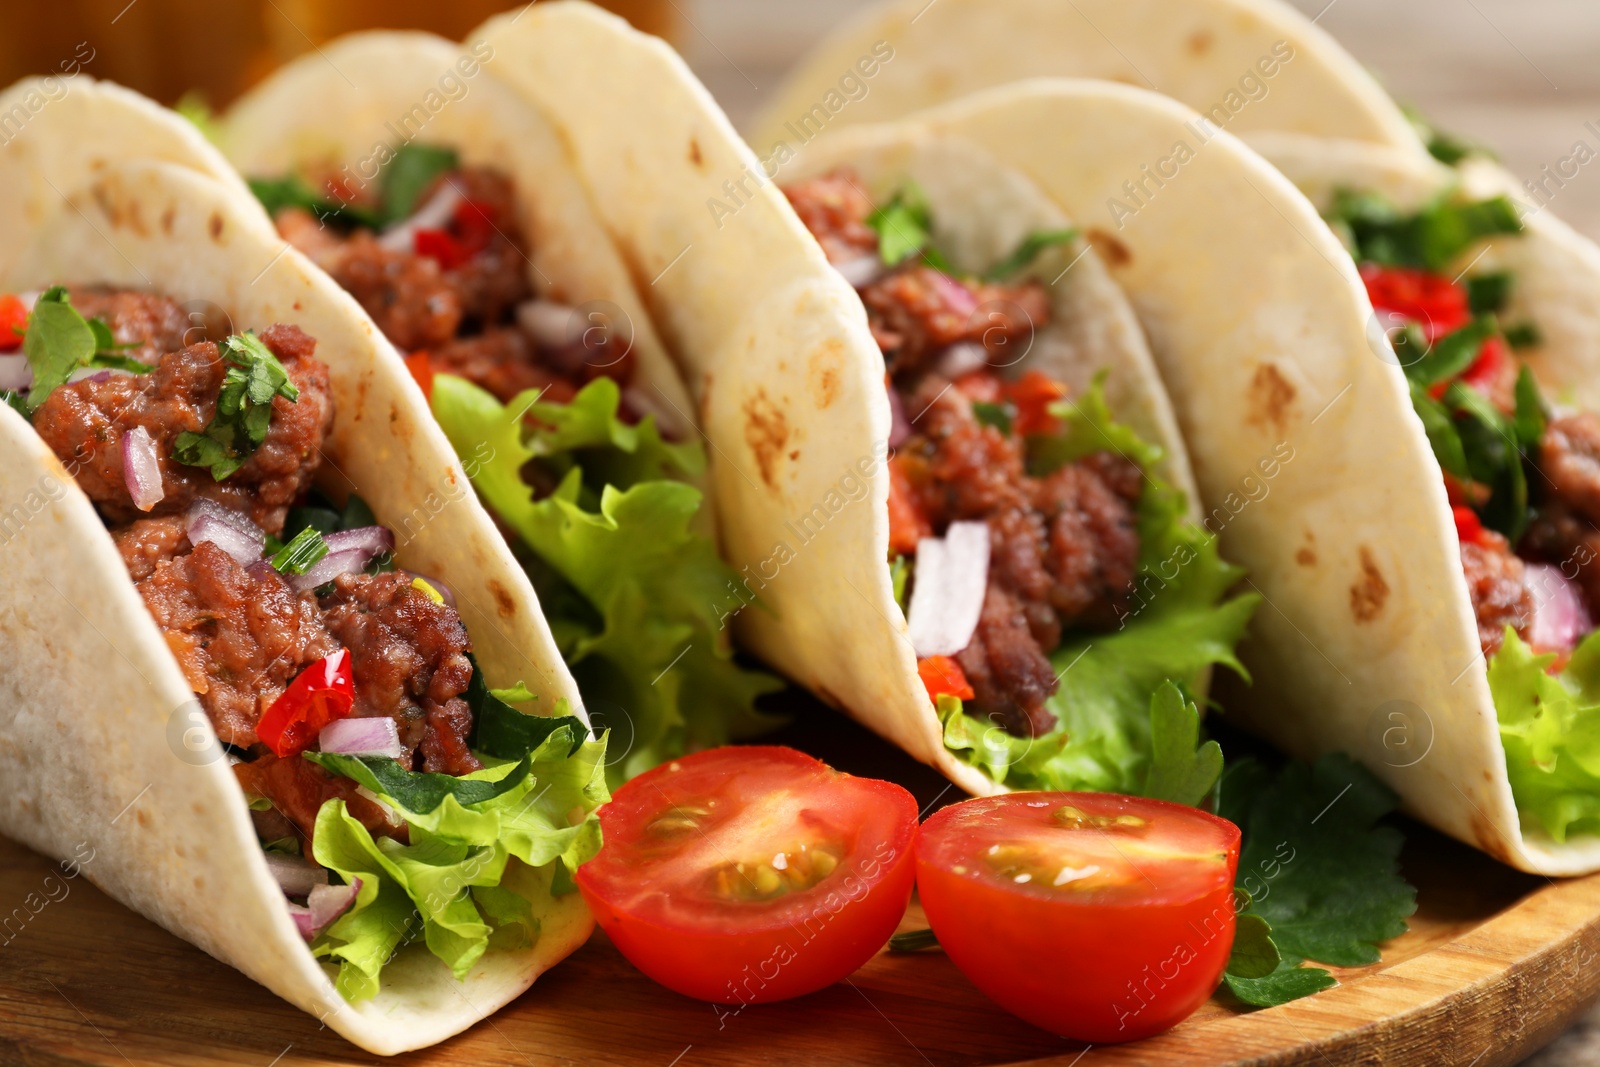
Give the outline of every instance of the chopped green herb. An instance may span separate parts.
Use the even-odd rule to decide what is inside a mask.
[[[382,190],[385,220],[389,222],[399,221],[408,217],[418,208],[421,195],[438,177],[459,168],[458,155],[453,149],[412,143],[401,146],[383,169]]]
[[[230,365],[224,377],[212,422],[203,433],[183,432],[175,441],[174,458],[187,465],[209,467],[214,478],[221,482],[241,467],[265,438],[270,424],[272,399],[278,395],[294,403],[300,392],[290,381],[286,370],[269,349],[251,332],[227,338],[219,348]]]
[[[1502,311],[1509,298],[1513,283],[1513,275],[1509,272],[1494,272],[1466,278],[1466,283],[1470,309],[1475,316]]]
[[[1358,260],[1386,266],[1419,267],[1434,271],[1444,270],[1460,253],[1486,237],[1520,232],[1521,224],[1514,204],[1504,195],[1478,201],[1460,201],[1445,195],[1434,200],[1415,213],[1404,214],[1382,196],[1343,190],[1337,192],[1327,218],[1344,234]]]
[[[896,554],[890,563],[892,588],[894,597],[903,612],[908,610],[906,591],[911,568],[910,562],[905,556]]]
[[[38,297],[31,313],[23,342],[23,350],[33,374],[33,382],[27,397],[27,412],[33,413],[54,390],[66,382],[73,371],[88,364],[97,351],[97,340],[94,329],[72,305],[65,286],[50,287]]]
[[[96,368],[124,370],[134,374],[148,373],[155,368],[151,365],[130,357],[98,354],[90,360],[89,366]]]
[[[1528,488],[1521,443],[1514,423],[1480,392],[1460,380],[1450,383],[1442,399],[1453,415],[1453,424],[1461,441],[1471,479],[1489,487],[1491,492],[1488,502],[1477,509],[1483,524],[1503,534],[1514,544],[1519,540],[1529,521]]]
[[[1412,404],[1422,423],[1436,459],[1444,471],[1460,479],[1469,479],[1470,475],[1462,441],[1448,410],[1440,401],[1433,398],[1422,385],[1413,380],[1410,384]]]
[[[275,179],[251,178],[248,183],[251,190],[271,217],[288,208],[298,208],[308,211],[325,224],[331,223],[343,227],[359,227],[377,229],[384,221],[374,212],[366,208],[318,194],[300,177],[292,175]]]
[[[980,423],[997,429],[1002,435],[1010,436],[1013,427],[1014,409],[1006,403],[998,403],[975,401],[971,406],[974,417]]]
[[[1514,390],[1514,401],[1515,405],[1512,423],[1514,437],[1524,449],[1531,449],[1537,446],[1544,435],[1547,421],[1547,414],[1543,399],[1530,367],[1525,365],[1520,368]]]
[[[1199,743],[1199,713],[1197,705],[1187,699],[1178,685],[1168,679],[1154,692],[1150,704],[1151,726],[1151,760],[1141,795],[1197,807],[1216,785],[1223,771],[1223,754],[1216,740]]]
[[[919,253],[929,265],[947,273],[953,273],[953,269],[945,258],[932,244],[932,225],[931,212],[923,192],[915,182],[908,182],[886,205],[873,211],[865,223],[879,235],[879,257],[886,266],[894,266]]]
[[[1481,317],[1435,341],[1420,358],[1415,359],[1403,368],[1408,378],[1425,387],[1452,379],[1467,370],[1477,358],[1484,342],[1496,332],[1496,325],[1492,317]]]
[[[982,278],[992,282],[1004,282],[1029,267],[1042,251],[1053,246],[1073,242],[1080,233],[1075,227],[1057,230],[1039,231],[1028,234],[1008,256],[985,271]]]
[[[298,533],[270,557],[271,566],[281,574],[303,575],[313,566],[327,555],[329,550],[326,542],[317,530],[308,526]]]
[[[1536,346],[1542,343],[1542,335],[1536,324],[1530,322],[1515,324],[1505,328],[1503,334],[1507,343],[1514,349],[1522,349]]]

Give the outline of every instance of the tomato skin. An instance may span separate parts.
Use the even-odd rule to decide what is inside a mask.
[[[605,843],[599,856],[580,867],[575,880],[597,922],[623,955],[649,977],[680,994],[715,1003],[743,1004],[772,1002],[811,993],[847,977],[882,948],[906,911],[914,882],[917,805],[909,792],[891,783],[844,775],[795,750],[765,746],[739,746],[702,751],[658,767],[626,783],[599,812]],[[779,899],[780,906],[684,900],[696,921],[676,921],[628,903],[626,889],[650,877],[640,850],[651,848],[650,821],[673,804],[672,779],[677,775],[707,770],[756,784],[773,769],[818,777],[821,789],[848,789],[850,802],[893,831],[873,841],[857,840],[829,874],[812,887]],[[826,795],[803,795],[783,802],[826,807]],[[680,892],[668,883],[654,895]]]
[[[23,336],[29,321],[30,313],[19,297],[13,294],[0,294],[0,352],[11,352],[21,348],[23,341]]]
[[[1377,309],[1392,312],[1418,324],[1430,344],[1465,325],[1472,318],[1465,288],[1442,276],[1421,269],[1380,266],[1366,262],[1360,266],[1360,273],[1371,302]]]
[[[962,802],[939,811],[924,824],[918,847],[917,884],[922,907],[944,951],[973,984],[1010,1013],[1053,1033],[1094,1044],[1132,1041],[1163,1032],[1192,1014],[1217,988],[1230,955],[1236,923],[1233,887],[1240,844],[1239,828],[1208,813],[1167,802],[1102,794],[1017,793]],[[1053,808],[1068,804],[1142,814],[1149,818],[1195,820],[1226,847],[1226,876],[1203,890],[1169,900],[1072,900],[1064,890],[1049,895],[1019,891],[995,879],[958,872],[934,855],[959,832],[960,811],[973,805],[1019,805],[1043,799]]]
[[[413,241],[414,251],[419,255],[431,258],[438,262],[441,269],[446,270],[454,269],[467,261],[472,253],[448,231],[440,229],[417,229],[414,234]]]
[[[957,660],[947,656],[930,656],[918,660],[918,672],[930,699],[936,702],[941,695],[950,695],[962,700],[974,699],[975,693]]]
[[[351,659],[347,648],[339,649],[305,668],[263,714],[257,724],[257,735],[278,758],[289,758],[297,755],[313,742],[324,727],[334,720],[348,717],[353,707],[354,692]]]
[[[435,373],[432,367],[430,354],[425,351],[416,351],[404,357],[405,365],[413,378],[421,389],[425,398],[431,402]]]
[[[1007,396],[1017,408],[1014,430],[1020,436],[1056,434],[1060,429],[1060,421],[1049,413],[1050,406],[1066,397],[1068,391],[1065,385],[1036,370],[1029,370],[1015,381],[1007,383],[1005,389]]]
[[[905,460],[897,454],[888,461],[890,480],[888,510],[890,533],[890,549],[902,555],[914,556],[920,539],[934,536],[932,526],[917,500],[911,479],[907,472]]]

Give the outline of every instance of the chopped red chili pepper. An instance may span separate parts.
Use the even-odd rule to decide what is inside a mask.
[[[418,351],[404,357],[404,361],[408,370],[421,389],[426,399],[431,402],[434,380],[434,374],[429,353],[425,351]]]
[[[1452,512],[1459,540],[1463,543],[1478,543],[1483,539],[1484,529],[1478,516],[1472,509],[1464,506],[1457,505],[1452,507]]]
[[[962,700],[973,699],[975,693],[958,662],[947,656],[932,656],[918,660],[918,672],[931,700],[937,701],[940,695],[954,696]]]
[[[419,229],[414,232],[413,245],[416,253],[436,260],[444,270],[452,269],[466,262],[472,253],[459,241],[445,230],[433,229]]]
[[[1016,380],[1005,384],[1005,394],[1017,410],[1014,429],[1019,436],[1057,433],[1061,422],[1049,413],[1049,406],[1065,397],[1068,391],[1066,385],[1037,370],[1029,370]]]
[[[904,458],[898,455],[891,458],[888,465],[890,477],[888,508],[891,550],[904,555],[914,555],[920,539],[933,536],[932,526],[917,501],[911,481],[906,471]]]
[[[341,648],[302,671],[264,713],[256,727],[259,738],[279,758],[289,758],[302,752],[330,722],[348,717],[353,707],[354,689],[350,655],[347,649]]]
[[[20,348],[23,342],[23,333],[26,329],[29,318],[29,311],[20,299],[12,294],[0,295],[0,352],[9,352]]]
[[[1439,275],[1421,269],[1382,267],[1370,263],[1361,265],[1360,272],[1371,302],[1377,309],[1397,314],[1417,324],[1430,344],[1465,325],[1471,316],[1467,293],[1462,287]]]

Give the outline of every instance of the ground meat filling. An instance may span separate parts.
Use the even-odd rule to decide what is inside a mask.
[[[587,322],[557,338],[525,326],[517,312],[535,298],[528,279],[530,261],[520,226],[515,188],[509,178],[492,168],[466,167],[440,177],[416,202],[423,206],[448,183],[463,197],[446,232],[471,250],[458,262],[447,262],[416,250],[387,248],[372,231],[337,232],[303,209],[281,210],[274,220],[284,238],[315,261],[363,306],[388,339],[405,354],[425,353],[434,370],[464,377],[506,402],[527,389],[542,391],[544,400],[566,403],[591,380],[604,375],[626,387],[634,368],[631,339],[618,339],[614,330],[589,328]],[[625,406],[619,417],[636,423],[639,413]]]
[[[1509,624],[1523,637],[1533,609],[1533,598],[1525,583],[1525,566],[1522,560],[1512,553],[1505,537],[1486,531],[1478,542],[1464,542],[1461,546],[1463,568],[1476,619],[1480,644],[1486,656],[1498,651],[1503,641],[1505,628]]]
[[[912,259],[858,288],[913,433],[898,448],[895,462],[909,483],[919,509],[938,536],[957,520],[985,521],[991,544],[987,594],[971,643],[955,656],[975,694],[969,706],[1017,735],[1038,736],[1057,725],[1045,702],[1060,685],[1048,656],[1069,629],[1116,627],[1127,611],[1140,551],[1135,515],[1144,480],[1138,465],[1112,453],[1098,453],[1038,477],[1027,474],[1022,440],[976,417],[968,378],[947,378],[939,366],[954,345],[982,345],[992,368],[1012,365],[1034,330],[1048,324],[1051,310],[1044,288],[1036,283],[996,285],[951,276]],[[794,208],[834,264],[850,264],[877,253],[879,237],[866,222],[874,207],[854,174],[841,170],[784,189]]]
[[[406,839],[406,825],[356,792],[355,784],[299,757],[278,759],[256,733],[259,720],[304,669],[344,647],[350,653],[356,700],[352,715],[393,717],[406,752],[400,762],[408,768],[458,775],[482,768],[467,746],[473,718],[463,698],[472,676],[467,632],[454,609],[436,602],[402,573],[341,575],[321,591],[297,591],[266,561],[244,566],[212,541],[190,544],[186,513],[197,498],[212,499],[248,516],[269,535],[282,534],[287,511],[309,488],[334,417],[328,367],[315,357],[315,341],[294,326],[273,325],[259,334],[301,392],[295,402],[276,397],[266,438],[243,466],[219,484],[206,468],[185,466],[172,458],[174,441],[182,431],[202,431],[213,417],[226,366],[215,342],[184,343],[189,317],[171,301],[139,293],[77,290],[81,313],[104,318],[117,338],[156,365],[151,373],[87,379],[55,389],[35,413],[35,426],[98,506],[138,591],[222,742],[251,757],[234,768],[246,792],[271,800],[274,810],[253,813],[264,840],[294,833],[309,840],[322,802],[339,797],[373,833]],[[134,507],[124,479],[120,451],[122,434],[143,426],[156,444],[165,496],[148,514]]]
[[[219,484],[206,468],[182,464],[173,456],[174,442],[184,432],[202,432],[212,420],[227,364],[214,342],[200,342],[160,356],[153,372],[138,375],[114,374],[100,380],[89,378],[55,389],[34,414],[34,428],[68,468],[108,522],[115,525],[150,515],[185,513],[200,495],[249,514],[254,522],[271,533],[281,529],[288,507],[308,488],[321,460],[321,445],[331,426],[332,406],[327,366],[313,357],[315,342],[295,326],[272,326],[260,338],[278,358],[301,395],[296,403],[276,396],[266,439],[243,467]],[[157,446],[164,496],[148,514],[134,506],[125,477],[121,452],[122,434],[143,426]]]

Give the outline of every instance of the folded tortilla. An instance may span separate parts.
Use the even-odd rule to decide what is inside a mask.
[[[252,977],[367,1050],[390,1054],[435,1043],[495,1011],[586,939],[593,924],[577,893],[535,901],[542,932],[531,949],[488,952],[461,982],[420,944],[407,947],[385,969],[381,993],[362,1004],[346,1003],[295,927],[251,823],[245,797],[209,724],[90,501],[27,422],[7,406],[0,413],[0,492],[5,521],[0,556],[0,628],[11,663],[0,680],[0,831],[56,859],[93,853],[84,873],[110,895]],[[233,182],[220,182],[178,162],[115,161],[108,155],[65,186],[54,212],[19,230],[8,215],[1,291],[22,292],[65,280],[140,289],[207,301],[241,324],[297,323],[318,340],[317,356],[330,366],[337,414],[324,470],[345,491],[358,492],[398,537],[402,565],[441,578],[453,589],[485,674],[503,686],[522,679],[547,709],[563,698],[581,716],[581,704],[528,580],[470,490],[467,476],[393,351],[347,295],[277,238]],[[175,129],[181,120],[139,105],[102,129],[120,129],[126,155],[162,136],[202,159],[212,154]],[[126,105],[129,95],[107,90],[106,97]],[[29,129],[18,143],[46,134]]]

